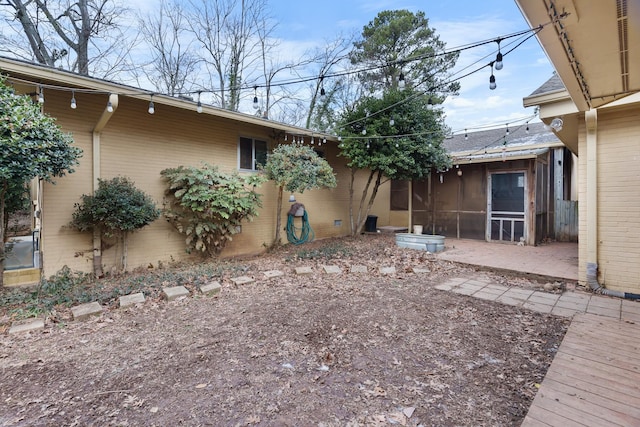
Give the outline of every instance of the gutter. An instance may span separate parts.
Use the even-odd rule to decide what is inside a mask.
[[[92,134],[92,189],[94,193],[98,188],[99,179],[101,178],[101,134],[104,129],[118,107],[119,99],[118,95],[113,93],[109,95],[109,101],[111,108],[109,112],[107,105],[94,128]],[[100,230],[93,230],[93,269],[95,277],[103,277],[101,242]]]

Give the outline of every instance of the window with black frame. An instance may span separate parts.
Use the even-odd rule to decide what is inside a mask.
[[[238,153],[238,166],[240,170],[256,171],[259,165],[264,165],[267,157],[267,142],[261,140],[245,137],[240,137]]]

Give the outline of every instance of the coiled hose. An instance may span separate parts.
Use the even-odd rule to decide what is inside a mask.
[[[315,237],[315,235],[309,223],[308,218],[307,212],[305,209],[302,218],[302,224],[300,228],[295,226],[295,215],[290,213],[288,214],[287,227],[286,225],[287,238],[290,243],[297,245],[304,243],[308,241],[312,241]]]

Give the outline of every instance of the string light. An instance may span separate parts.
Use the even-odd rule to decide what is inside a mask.
[[[427,109],[429,110],[433,110],[434,106],[433,100],[432,97],[429,97],[427,105]]]
[[[503,67],[503,56],[500,50],[500,42],[503,40],[499,38],[496,41],[498,45],[498,52],[496,56],[495,65],[495,69],[500,71]]]
[[[389,121],[389,125],[392,126],[394,126],[395,122],[394,118],[392,116]]]
[[[254,86],[254,90],[253,107],[256,111],[259,107],[258,99],[257,94],[257,90],[258,86]]]
[[[199,90],[198,95],[197,101],[197,105],[196,109],[197,113],[202,113],[203,111],[203,109],[201,101],[201,93]]]
[[[468,140],[468,138],[467,129],[465,129],[464,139],[467,140]]]
[[[323,100],[324,96],[325,98],[326,92],[323,85],[324,75],[320,76],[320,96]]]
[[[75,91],[72,90],[72,96],[70,104],[70,108],[72,109],[76,109],[77,107],[77,105],[75,97]]]
[[[148,108],[148,113],[152,115],[155,113],[155,108],[153,100],[153,94],[150,95],[150,100]]]
[[[492,61],[491,66],[491,73],[489,81],[489,86],[490,90],[495,90],[497,86],[495,77],[493,73],[493,67],[494,63]]]
[[[527,120],[526,124],[526,128],[525,130],[528,135],[529,133],[529,123]]]
[[[113,105],[111,101],[109,100],[107,104],[106,111],[110,113],[114,112],[113,111]]]
[[[509,130],[508,123],[506,125],[506,136],[509,136],[510,132]]]
[[[495,39],[482,41],[434,54],[420,55],[414,57],[404,58],[395,62],[382,65],[378,65],[362,70],[352,70],[329,74],[332,77],[336,77],[355,74],[365,71],[378,69],[408,62],[420,60],[428,58],[436,57],[477,47],[493,42],[498,42],[498,54],[495,61],[488,64],[492,67],[490,81],[490,89],[494,89],[497,87],[493,73],[493,67],[499,69],[501,57],[505,56],[511,52],[525,41],[539,33],[542,29],[550,24],[557,24],[564,16],[553,16],[551,21],[540,25],[535,28],[530,28]],[[500,42],[506,39],[527,36],[514,47],[502,55]],[[46,85],[38,84],[39,90],[38,102],[43,104],[44,100],[43,87],[52,88],[59,90],[74,91],[70,88],[62,88],[58,86]],[[284,81],[270,84],[273,86],[285,86],[283,85],[302,83],[310,80],[313,78],[303,78],[290,81]],[[401,68],[398,78],[398,87],[404,87],[405,83],[405,77]],[[126,92],[118,92],[118,94],[135,96],[145,92],[141,89],[136,91]],[[484,66],[446,83],[447,84],[459,80],[480,70],[485,67]],[[257,91],[258,85],[254,85],[254,108],[258,108]],[[104,91],[96,89],[81,89],[81,91],[89,93],[104,93]],[[153,103],[153,95],[152,93],[148,112],[153,115],[155,111]],[[74,104],[75,97],[72,95],[72,104]],[[322,79],[328,75],[321,75]],[[432,87],[430,91],[437,89]],[[12,78],[19,81],[20,79]]]

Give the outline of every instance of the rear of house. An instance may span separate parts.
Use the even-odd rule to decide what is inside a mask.
[[[162,207],[166,185],[159,174],[163,169],[184,165],[198,166],[205,162],[219,167],[225,172],[238,171],[242,174],[256,173],[257,164],[267,151],[282,143],[290,143],[294,136],[309,143],[313,135],[315,150],[331,164],[338,179],[338,188],[309,191],[295,196],[307,209],[310,224],[319,239],[349,234],[349,171],[345,158],[339,156],[338,142],[334,137],[248,115],[205,106],[202,113],[197,113],[195,101],[149,94],[141,90],[14,60],[1,59],[0,68],[19,93],[34,93],[42,89],[44,96],[43,111],[56,119],[63,130],[72,134],[75,143],[84,153],[74,173],[58,179],[54,185],[42,182],[36,183],[32,192],[35,259],[34,268],[45,276],[52,275],[66,265],[73,270],[92,272],[94,256],[99,255],[105,271],[109,271],[116,263],[115,247],[104,247],[89,233],[80,233],[67,226],[82,194],[92,194],[99,178],[108,179],[118,176],[130,177],[138,188],[148,194]],[[161,263],[188,259],[183,237],[162,218],[131,236],[128,251],[129,267],[154,267]],[[274,240],[277,190],[271,181],[259,188],[264,205],[253,222],[246,222],[223,252],[222,257],[258,253]],[[381,188],[373,208],[380,226],[389,223],[389,184]],[[8,284],[34,280],[21,278],[19,270],[4,276]],[[286,202],[281,213],[285,219],[290,206]],[[358,179],[356,191],[364,187],[364,179]],[[150,100],[155,106],[153,115],[148,112]],[[77,108],[69,106],[73,97]],[[317,144],[324,137],[327,143]]]

